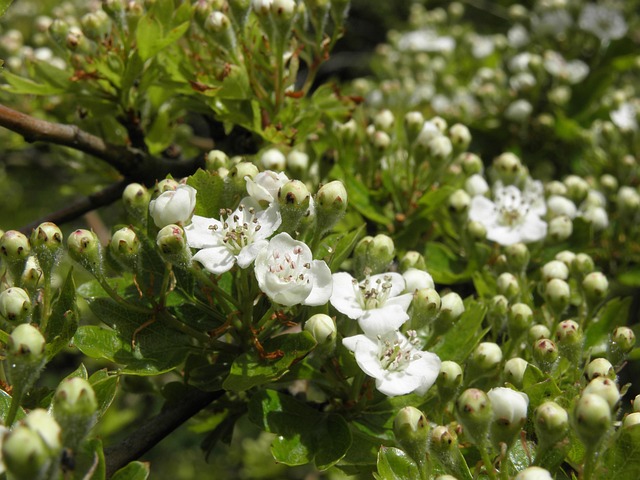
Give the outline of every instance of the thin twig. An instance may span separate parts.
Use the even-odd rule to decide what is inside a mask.
[[[177,428],[208,405],[223,395],[225,391],[206,392],[195,390],[186,395],[182,401],[167,409],[163,410],[157,415],[144,422],[139,428],[120,443],[105,449],[105,457],[107,478],[111,477],[116,471],[125,466],[130,462],[138,459]]]

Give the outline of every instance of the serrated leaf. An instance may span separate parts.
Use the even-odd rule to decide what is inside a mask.
[[[14,1],[12,0],[0,0],[0,16],[4,15],[4,14],[12,3]]]
[[[613,445],[605,452],[603,464],[606,478],[632,479],[640,478],[640,425],[637,424],[630,427],[623,427],[618,438]]]
[[[266,341],[263,345],[265,353],[281,353],[280,357],[274,360],[263,358],[257,351],[252,350],[237,357],[233,363],[228,377],[223,382],[224,389],[238,392],[247,390],[253,387],[274,381],[286,373],[291,365],[302,358],[316,346],[316,342],[308,332],[281,335]]]
[[[10,88],[4,88],[12,93],[23,94],[27,94],[45,96],[60,94],[64,92],[64,89],[50,84],[37,83],[32,80],[25,78],[19,76],[3,70],[2,74],[10,86]]]
[[[186,183],[197,190],[196,205],[194,214],[210,218],[218,218],[220,213],[220,209],[225,207],[222,203],[222,198],[224,182],[222,178],[215,172],[211,172],[200,169],[196,173],[190,176]]]
[[[435,353],[443,360],[448,360],[463,363],[477,345],[482,339],[488,330],[480,328],[487,311],[487,307],[472,299],[467,299],[465,302],[465,311],[455,325],[445,333],[440,341],[432,350]]]
[[[98,405],[98,409],[97,414],[98,418],[102,417],[113,401],[117,392],[117,389],[120,377],[117,375],[110,375],[106,369],[100,369],[90,376],[88,380],[92,387],[95,393]]]
[[[126,466],[114,473],[110,480],[146,480],[149,476],[150,473],[149,464],[144,462],[135,461],[130,463]]]
[[[292,466],[305,464],[314,461],[316,468],[324,470],[335,464],[345,455],[351,444],[351,436],[349,428],[345,420],[337,414],[319,412],[303,403],[299,402],[290,396],[273,390],[265,390],[253,396],[249,403],[249,419],[264,430],[277,435],[272,444],[272,452],[276,461]]]
[[[165,48],[177,41],[188,30],[189,22],[184,22],[165,32],[165,27],[159,19],[150,12],[142,17],[138,22],[136,30],[136,42],[139,55],[142,61],[146,61]]]
[[[435,282],[448,285],[469,279],[470,273],[465,269],[466,265],[460,265],[460,257],[454,253],[451,249],[442,243],[438,242],[427,242],[424,255],[428,266],[428,270]]]
[[[78,323],[76,301],[76,292],[75,283],[72,274],[72,270],[70,270],[58,297],[53,304],[51,315],[48,320],[45,331],[47,360],[51,360],[55,355],[69,344],[78,327]]]
[[[563,394],[553,378],[547,375],[530,363],[525,370],[523,377],[523,385],[522,390],[529,398],[530,409],[533,410],[546,401],[552,401]]]
[[[420,478],[419,470],[415,463],[404,451],[394,447],[387,447],[383,446],[379,449],[377,464],[377,473],[376,477],[380,480],[397,480],[416,479]]]

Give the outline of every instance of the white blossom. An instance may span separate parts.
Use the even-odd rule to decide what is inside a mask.
[[[362,370],[368,375],[376,379],[376,388],[382,393],[388,396],[394,396],[412,393],[424,395],[437,379],[440,369],[441,362],[438,356],[433,353],[419,350],[416,346],[415,332],[410,332],[408,338],[398,332],[390,332],[376,338],[360,335],[344,338],[343,345],[355,354],[356,361]]]
[[[573,219],[576,217],[577,212],[577,208],[575,204],[570,200],[564,196],[556,195],[551,195],[547,200],[547,206],[552,217],[554,217],[563,215]]]
[[[611,111],[610,116],[613,123],[622,131],[638,131],[637,111],[633,103],[629,102],[624,102],[615,110]]]
[[[255,275],[261,290],[275,303],[286,306],[293,306],[299,304],[313,306],[325,304],[330,298],[332,291],[332,279],[330,270],[326,263],[320,260],[313,260],[312,252],[305,243],[295,240],[287,233],[280,233],[270,240],[267,247],[260,251],[255,260]]]
[[[265,202],[269,204],[277,203],[278,192],[283,185],[290,180],[284,172],[277,172],[268,170],[263,172],[258,173],[253,179],[249,177],[245,177],[247,191],[250,196],[258,202]]]
[[[336,310],[359,322],[360,327],[366,335],[373,337],[391,332],[396,330],[409,319],[407,311],[412,299],[412,293],[401,294],[405,289],[405,281],[399,273],[384,273],[371,276],[359,282],[346,272],[333,273],[333,283],[334,287],[330,302]]]
[[[627,23],[620,12],[605,5],[601,5],[590,3],[584,6],[577,21],[580,28],[593,34],[599,38],[603,43],[607,43],[613,40],[622,38],[626,33],[628,29]]]
[[[499,182],[494,185],[493,194],[493,201],[482,195],[478,195],[472,198],[469,213],[469,219],[483,224],[487,231],[487,238],[503,245],[509,245],[519,242],[529,243],[543,239],[547,232],[547,223],[540,218],[547,212],[542,191],[542,184],[538,181],[528,181],[523,191],[512,185],[504,186]]]
[[[563,36],[569,27],[573,24],[573,20],[570,14],[564,9],[546,11],[538,16],[534,16],[531,20],[533,31],[539,35],[549,35],[557,37]]]
[[[254,260],[260,251],[267,246],[269,237],[277,230],[281,223],[281,217],[279,211],[272,207],[262,210],[256,201],[249,197],[244,197],[235,211],[227,210],[221,211],[221,220],[194,215],[191,225],[185,228],[188,247],[200,249],[194,256],[194,260],[202,264],[207,271],[216,274],[221,274],[231,269],[236,262],[242,268],[247,268]]]
[[[515,49],[521,48],[528,44],[530,40],[529,34],[527,30],[522,24],[517,24],[511,27],[507,33],[507,38],[510,46]]]
[[[481,195],[485,195],[489,190],[489,186],[487,182],[483,176],[479,174],[474,174],[466,179],[464,187],[467,193],[471,196]]]
[[[559,53],[554,51],[547,51],[544,55],[543,63],[546,71],[553,76],[565,80],[572,85],[580,82],[589,74],[589,68],[587,64],[579,59],[568,61]]]
[[[398,48],[403,51],[424,52],[452,52],[455,48],[455,41],[453,37],[447,36],[439,36],[437,32],[429,29],[423,29],[406,33],[401,36],[398,41]]]
[[[529,402],[528,396],[525,393],[516,391],[509,388],[500,387],[490,389],[487,394],[491,402],[494,419],[504,424],[512,425],[523,424],[527,417],[527,410]]]
[[[196,206],[196,195],[197,191],[192,187],[187,185],[180,185],[174,190],[169,190],[164,192],[149,203],[149,211],[157,227],[161,228],[170,224],[184,224],[189,220]]]
[[[533,107],[529,101],[524,99],[518,99],[509,104],[505,111],[505,117],[510,120],[517,122],[523,122],[529,118],[533,110]]]

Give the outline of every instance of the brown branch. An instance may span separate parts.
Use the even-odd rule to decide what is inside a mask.
[[[162,410],[159,414],[147,420],[128,437],[120,443],[105,449],[106,475],[108,479],[118,470],[133,461],[138,459],[177,428],[212,402],[223,395],[225,391],[205,392],[193,389],[182,401],[171,408]]]

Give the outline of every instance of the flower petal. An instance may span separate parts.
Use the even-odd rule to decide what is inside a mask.
[[[235,262],[235,257],[230,253],[226,247],[222,246],[213,246],[215,247],[205,248],[199,251],[193,256],[193,260],[202,264],[207,271],[216,274],[221,274],[231,269]]]
[[[265,240],[260,240],[244,247],[237,256],[237,262],[240,268],[246,269],[256,258],[259,252],[267,247],[269,241]]]
[[[345,272],[340,272],[332,275],[333,283],[333,290],[330,298],[330,302],[335,309],[353,319],[357,319],[363,315],[364,311],[356,294],[358,286],[354,284],[354,278],[349,274]]]
[[[222,242],[221,237],[208,227],[216,225],[220,230],[222,227],[222,223],[218,220],[194,215],[192,218],[192,223],[184,229],[187,237],[187,244],[192,248],[203,248],[216,246],[220,246]]]
[[[311,268],[309,273],[313,279],[313,287],[311,292],[307,298],[302,303],[303,305],[314,306],[326,304],[331,296],[333,288],[332,276],[329,268],[325,262],[320,260],[315,260],[311,262]]]
[[[396,330],[409,319],[409,315],[406,313],[406,309],[402,305],[390,304],[388,300],[386,305],[381,308],[369,310],[365,311],[363,315],[358,320],[359,324],[366,336],[375,337],[379,335],[383,335]],[[411,294],[407,294],[410,299]]]

